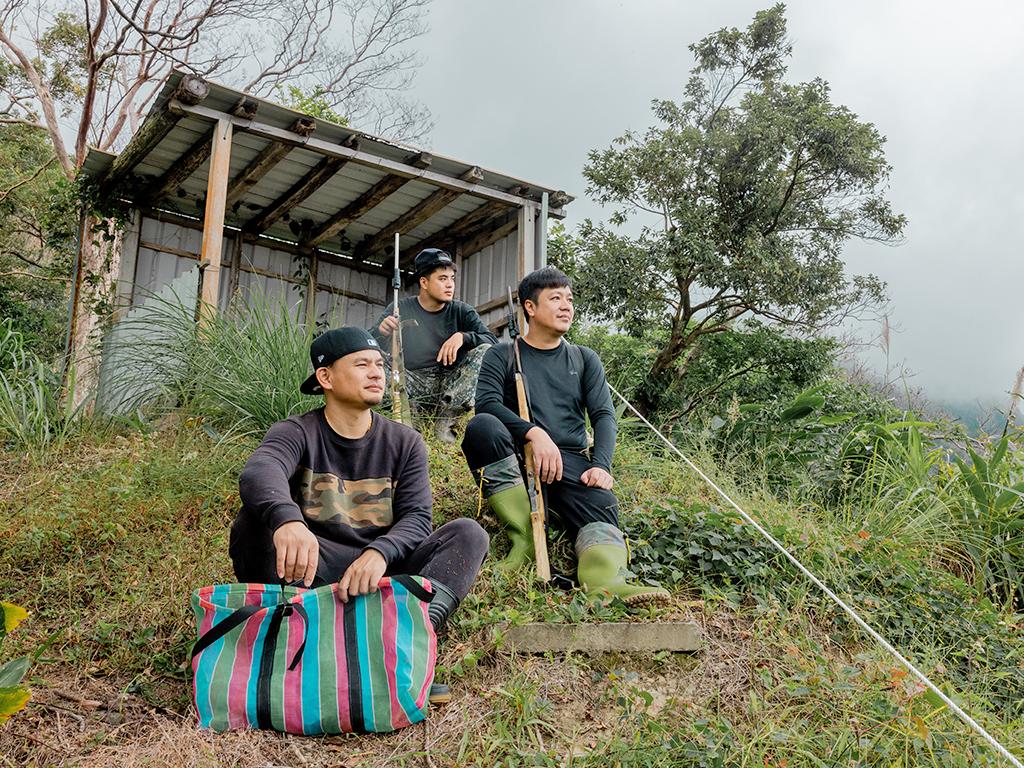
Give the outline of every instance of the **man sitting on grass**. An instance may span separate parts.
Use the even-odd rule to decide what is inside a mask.
[[[522,369],[529,398],[532,420],[519,418],[512,345],[506,342],[491,348],[484,358],[476,391],[476,414],[467,427],[461,448],[493,512],[505,526],[512,543],[511,552],[498,568],[513,569],[532,561],[534,553],[530,519],[531,503],[523,478],[522,452],[526,443],[532,444],[550,519],[564,529],[576,546],[578,581],[585,591],[610,593],[630,604],[668,601],[667,590],[633,583],[627,579],[627,545],[618,524],[618,503],[612,488],[611,464],[618,427],[602,363],[593,350],[568,343],[563,339],[575,317],[570,278],[551,266],[528,274],[519,285],[518,295],[528,322],[528,331],[519,341]],[[587,416],[594,431],[594,446],[590,449],[586,426]]]
[[[454,442],[453,426],[458,418],[472,409],[477,376],[484,353],[496,340],[472,306],[454,299],[455,275],[454,262],[444,250],[423,249],[415,258],[414,265],[419,285],[419,294],[399,301],[407,395],[416,414],[434,415],[436,435],[445,442]],[[381,345],[397,327],[392,304],[387,307],[370,330]]]
[[[387,574],[418,574],[430,579],[435,595],[427,610],[437,630],[471,588],[488,549],[488,535],[475,521],[465,518],[453,520],[432,531],[432,496],[428,480],[427,452],[421,435],[370,410],[381,402],[385,386],[384,365],[377,341],[362,328],[346,327],[325,332],[312,343],[310,354],[315,372],[299,387],[304,394],[324,394],[324,407],[274,423],[244,468],[239,485],[243,505],[231,529],[229,550],[237,579],[242,582],[270,583],[299,581],[309,588],[339,581],[338,596],[342,600],[376,591],[380,579]]]

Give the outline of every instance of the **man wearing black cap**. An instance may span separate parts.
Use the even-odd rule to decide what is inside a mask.
[[[442,440],[453,442],[452,427],[456,419],[473,408],[475,387],[484,353],[496,340],[472,306],[454,299],[455,271],[453,259],[443,250],[430,248],[421,251],[415,258],[414,266],[419,285],[419,295],[401,299],[399,307],[402,324],[402,351],[406,372],[406,387],[411,403],[417,412],[435,415],[435,431]],[[397,327],[391,303],[370,330],[381,346]]]
[[[308,587],[339,581],[339,599],[375,591],[384,574],[420,574],[431,580],[435,596],[429,607],[431,619],[438,628],[469,591],[488,548],[488,536],[476,522],[463,517],[432,530],[432,496],[428,480],[426,450],[421,435],[370,410],[381,402],[385,387],[384,365],[377,340],[362,328],[346,327],[326,332],[313,342],[310,352],[314,373],[299,387],[304,394],[324,394],[324,407],[274,423],[240,475],[241,508],[231,530],[229,551],[237,578],[242,582],[270,583],[299,581]]]

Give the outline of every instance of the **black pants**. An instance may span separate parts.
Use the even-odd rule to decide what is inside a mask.
[[[388,563],[386,574],[408,574],[421,575],[446,586],[461,600],[468,594],[488,551],[489,537],[476,521],[466,518],[459,518],[441,526],[426,538],[404,559]],[[276,553],[271,532],[261,522],[251,520],[241,512],[231,527],[229,550],[236,578],[243,583],[279,583],[276,568]],[[318,536],[319,559],[313,587],[337,582],[353,561],[361,555],[363,548],[346,545]]]
[[[618,500],[611,490],[585,486],[579,478],[585,471],[595,466],[584,454],[561,450],[563,465],[562,479],[550,484],[542,484],[546,509],[552,522],[563,528],[571,541],[575,540],[578,530],[588,523],[603,522],[618,526]],[[468,423],[462,443],[462,449],[470,469],[475,475],[489,465],[513,455],[522,456],[511,435],[498,418],[489,414],[478,414]]]

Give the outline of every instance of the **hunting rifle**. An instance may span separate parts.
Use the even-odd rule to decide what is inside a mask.
[[[392,281],[393,293],[393,316],[396,321],[396,328],[392,331],[391,344],[391,387],[393,419],[398,422],[407,424],[411,426],[411,413],[407,413],[403,406],[405,398],[404,365],[402,350],[400,311],[399,307],[401,284],[401,278],[399,261],[400,255],[400,234],[396,231],[394,245],[394,268]]]
[[[533,493],[529,493],[531,504],[531,524],[538,580],[545,582],[551,581],[551,572],[548,556],[545,525],[546,515],[540,477],[534,457],[532,444],[527,440],[524,450],[526,469]],[[508,328],[514,355],[514,375],[520,417],[528,422],[531,418],[518,344],[519,333],[511,287],[508,287]]]

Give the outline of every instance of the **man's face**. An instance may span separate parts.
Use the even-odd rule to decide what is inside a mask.
[[[455,289],[455,270],[449,266],[435,270],[430,276],[420,277],[420,287],[435,301],[446,303],[453,301]]]
[[[371,350],[363,350],[342,357],[330,365],[317,370],[317,377],[324,391],[325,396],[345,405],[369,408],[378,404],[382,401],[385,389],[385,378],[383,357],[379,351]]]
[[[574,315],[573,294],[569,287],[543,288],[539,293],[535,302],[528,299],[525,303],[530,323],[563,336],[570,328]]]

